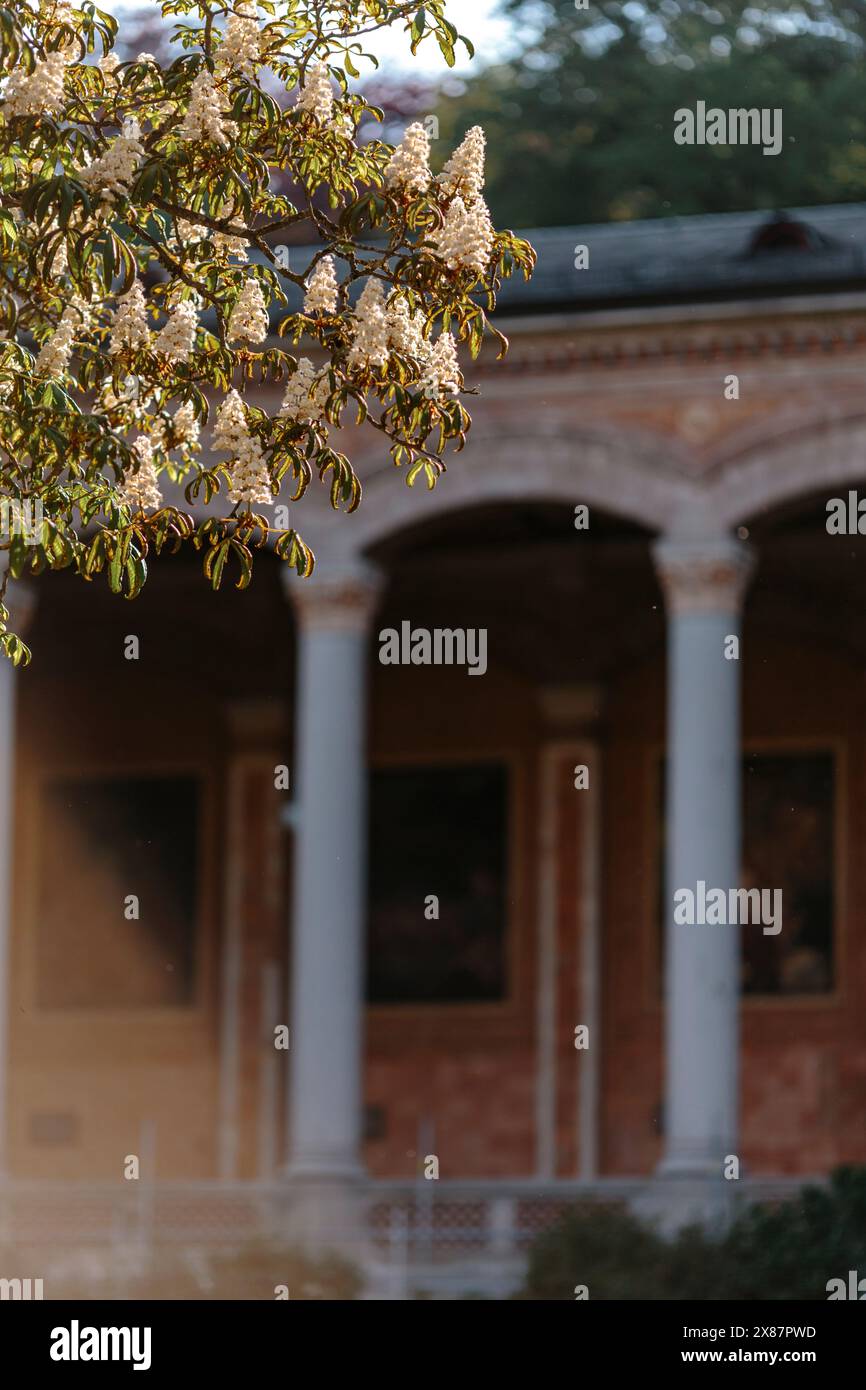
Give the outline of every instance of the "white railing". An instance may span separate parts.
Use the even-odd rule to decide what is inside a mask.
[[[177,1182],[62,1183],[16,1179],[0,1184],[0,1246],[38,1247],[182,1245],[188,1247],[231,1247],[249,1240],[276,1237],[291,1241],[292,1186],[277,1182]],[[433,1261],[459,1255],[489,1255],[504,1259],[523,1253],[535,1237],[556,1223],[571,1206],[586,1204],[635,1204],[651,1187],[647,1178],[604,1178],[591,1182],[571,1180],[506,1180],[368,1181],[361,1191],[365,1243],[375,1255]],[[736,1206],[752,1201],[776,1201],[792,1195],[807,1181],[822,1182],[819,1178],[745,1179],[730,1186]]]

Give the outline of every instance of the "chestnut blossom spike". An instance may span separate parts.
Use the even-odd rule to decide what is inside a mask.
[[[444,260],[451,270],[473,270],[479,277],[488,269],[493,253],[494,234],[489,212],[483,198],[477,197],[468,209],[458,194],[453,200],[446,214],[443,226],[430,235],[430,239],[439,257]]]
[[[45,17],[49,18],[53,27],[70,26],[74,27],[74,14],[72,5],[66,0],[41,0],[40,9],[49,13]]]
[[[76,176],[87,188],[101,193],[103,202],[111,202],[110,194],[121,198],[128,193],[134,177],[146,153],[141,140],[141,132],[137,122],[129,117],[124,123],[122,134],[111,141],[106,151],[95,159],[89,166],[78,171]]]
[[[64,97],[64,81],[66,69],[73,60],[74,51],[71,45],[65,45],[60,49],[49,52],[45,60],[37,61],[32,72],[28,73],[24,68],[17,68],[9,78],[3,94],[3,113],[8,120],[18,117],[46,115],[51,116],[56,114],[62,106]]]
[[[423,336],[422,317],[419,313],[411,313],[407,301],[401,297],[395,297],[388,306],[387,313],[388,343],[390,347],[402,356],[409,356],[421,363],[425,363],[431,350],[431,343]]]
[[[64,309],[59,324],[39,352],[34,367],[36,374],[53,378],[61,377],[69,366],[76,334],[85,331],[89,325],[90,313],[88,306],[77,294]]]
[[[205,67],[194,80],[191,89],[189,106],[176,132],[181,139],[204,142],[224,148],[228,146],[236,128],[235,123],[227,117],[224,100],[217,88],[209,71]]]
[[[99,59],[97,65],[107,82],[110,82],[116,85],[119,81],[117,74],[117,70],[120,65],[120,61],[117,55],[113,52],[108,52]]]
[[[223,41],[216,54],[215,67],[218,73],[230,71],[252,77],[260,57],[261,41],[256,6],[251,0],[239,0],[228,17]]]
[[[191,403],[187,402],[176,411],[171,424],[177,441],[175,447],[192,447],[198,444],[200,432],[200,424],[196,417]]]
[[[60,377],[68,369],[75,333],[75,324],[64,315],[58,326],[42,347],[36,359],[34,370],[37,375],[55,378]]]
[[[185,246],[198,245],[207,235],[207,229],[198,224],[179,217],[176,224],[176,237],[172,239],[172,245],[180,250]]]
[[[432,182],[432,175],[429,165],[430,146],[428,133],[424,125],[418,122],[414,122],[407,127],[402,142],[395,150],[385,170],[385,180],[388,187],[411,194],[426,190]]]
[[[245,342],[254,345],[264,342],[268,332],[268,315],[260,283],[256,278],[250,276],[245,282],[240,295],[231,312],[226,335],[228,343]]]
[[[221,231],[213,231],[210,235],[216,257],[224,258],[235,257],[241,262],[248,262],[248,250],[247,243],[239,236]]]
[[[153,458],[153,446],[149,438],[142,436],[134,441],[132,448],[139,461],[138,469],[127,472],[117,490],[117,497],[119,502],[129,507],[132,512],[136,512],[159,509],[163,501],[158,479],[158,474]]]
[[[450,332],[443,332],[433,345],[420,384],[425,394],[436,397],[442,394],[456,394],[462,388],[463,382],[457,355],[455,339]]]
[[[137,277],[128,292],[120,298],[113,320],[108,351],[110,356],[114,356],[126,349],[136,349],[146,347],[150,339],[146,315],[146,303],[143,288]]]
[[[228,394],[218,411],[212,434],[211,445],[214,450],[226,451],[230,456],[228,465],[231,481],[228,495],[232,503],[246,505],[267,503],[273,500],[268,471],[259,441],[250,434],[243,401],[234,387]]]
[[[335,107],[333,116],[329,124],[329,128],[349,140],[355,140],[355,120],[350,110],[340,110]]]
[[[157,418],[151,433],[154,443],[165,451],[171,448],[193,448],[199,444],[200,425],[194,414],[192,403],[186,402],[175,412],[171,420],[171,432],[174,442],[169,446],[167,442],[167,426],[161,418]]]
[[[314,423],[322,420],[330,388],[327,372],[317,377],[315,367],[309,358],[301,356],[294,374],[289,378],[279,415],[304,423]]]
[[[323,125],[331,121],[334,108],[334,95],[328,68],[320,61],[308,68],[297,97],[296,110],[309,112]]]
[[[389,333],[382,286],[378,280],[372,277],[367,280],[354,311],[354,333],[347,360],[350,369],[364,371],[374,367],[381,368],[387,361],[389,349]]]
[[[307,281],[303,312],[311,316],[321,313],[333,314],[337,310],[338,288],[333,257],[328,255],[320,260]]]
[[[484,186],[486,137],[481,126],[474,126],[467,133],[460,145],[456,148],[439,175],[437,181],[447,196],[460,195],[467,206],[480,196]]]
[[[155,351],[173,362],[186,362],[194,350],[198,321],[196,304],[191,300],[184,300],[172,311],[168,320],[160,332],[154,345]]]

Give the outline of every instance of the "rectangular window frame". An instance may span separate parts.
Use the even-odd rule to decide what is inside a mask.
[[[832,860],[834,915],[831,935],[833,952],[834,982],[832,990],[818,994],[738,994],[739,1008],[751,1011],[807,1010],[811,1011],[843,1007],[847,1004],[848,830],[848,749],[846,740],[837,736],[804,735],[798,736],[783,735],[742,739],[740,743],[740,757],[744,760],[751,754],[770,754],[823,753],[832,756],[834,783],[834,839]],[[665,743],[656,741],[648,749],[645,770],[645,813],[648,828],[644,869],[649,891],[644,927],[645,952],[650,968],[645,972],[649,992],[646,1002],[655,1011],[664,1012],[661,939],[655,905],[661,900],[659,878],[666,871],[662,859],[661,825],[656,810],[660,802],[662,770],[667,749]]]
[[[505,997],[497,1001],[473,1001],[364,1004],[369,1040],[375,1049],[391,1042],[405,1047],[407,1029],[414,1024],[422,1030],[418,1035],[419,1044],[441,1026],[452,1040],[466,1036],[484,1040],[504,1026],[511,1037],[516,1024],[529,1016],[530,997],[525,972],[521,967],[525,957],[527,934],[528,877],[523,848],[527,831],[528,753],[521,749],[500,745],[469,751],[464,748],[442,748],[378,755],[367,763],[370,775],[378,770],[475,766],[494,763],[505,767],[507,792],[506,820],[508,825],[506,854]],[[365,886],[365,915],[369,896]],[[419,912],[423,907],[423,893],[419,898]]]
[[[25,928],[17,933],[21,956],[19,983],[32,1025],[41,1023],[55,1030],[67,1026],[76,1031],[83,1023],[93,1035],[104,1025],[108,1030],[124,1024],[133,1029],[169,1023],[201,1023],[213,1012],[220,895],[217,879],[219,863],[218,777],[212,763],[191,759],[123,762],[103,759],[32,769],[26,787],[25,850],[18,878],[18,914]],[[45,788],[58,780],[107,781],[178,779],[186,777],[197,781],[199,789],[200,830],[196,874],[197,919],[194,930],[192,951],[193,965],[191,998],[185,1003],[141,1006],[119,1005],[58,1006],[39,1004],[37,946],[40,874],[42,870],[42,816]]]

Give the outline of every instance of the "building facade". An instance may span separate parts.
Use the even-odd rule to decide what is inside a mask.
[[[773,1191],[866,1159],[866,923],[860,922],[866,710],[866,595],[855,491],[866,488],[866,277],[861,258],[866,209],[804,211],[766,227],[756,215],[538,233],[538,281],[506,294],[498,322],[512,342],[504,365],[481,355],[470,443],[432,493],[411,489],[367,440],[346,438],[366,494],[357,514],[337,517],[312,490],[292,516],[319,559],[307,583],[262,556],[250,591],[210,594],[192,558],[165,559],[134,606],[59,574],[16,586],[12,604],[30,608],[31,668],[0,670],[0,873],[8,889],[2,917],[2,1169],[21,1240],[65,1191],[126,1192],[129,1158],[182,1206],[248,1190],[289,1194],[298,1230],[348,1231],[359,1192],[367,1223],[438,1203],[443,1224],[510,1247],[543,1220],[532,1207],[617,1191],[656,1208],[709,1193]],[[673,894],[700,885],[780,892],[781,919],[734,926],[677,922]],[[408,631],[485,634],[485,665],[383,662],[384,642]],[[832,498],[855,518],[843,533],[827,529]],[[590,270],[575,269],[577,247],[588,246]]]

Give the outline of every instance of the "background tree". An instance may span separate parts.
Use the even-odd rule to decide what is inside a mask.
[[[170,51],[162,65],[148,52],[118,61],[116,19],[89,3],[75,9],[63,0],[17,1],[1,11],[2,72],[8,75],[0,103],[0,241],[0,508],[0,646],[16,663],[30,655],[8,625],[2,600],[8,575],[71,566],[87,580],[104,571],[113,590],[134,598],[145,582],[150,554],[190,543],[202,550],[204,574],[217,588],[230,561],[241,588],[250,581],[254,549],[268,543],[304,577],[314,559],[298,530],[271,527],[260,508],[279,499],[299,500],[315,474],[329,487],[332,506],[352,511],[360,501],[361,487],[350,460],[331,443],[330,433],[347,416],[376,430],[408,481],[437,482],[448,445],[462,447],[469,425],[456,349],[460,339],[477,355],[501,278],[517,265],[529,274],[534,256],[528,244],[494,230],[484,201],[484,133],[473,130],[434,178],[425,129],[413,124],[397,149],[382,141],[355,142],[359,125],[380,115],[348,83],[359,75],[366,35],[387,24],[403,24],[413,50],[432,37],[451,64],[458,37],[439,0],[422,7],[371,0],[164,0],[160,10],[175,22]],[[285,268],[272,243],[299,232],[314,251],[303,273]],[[251,381],[285,383],[283,406],[273,419],[244,395]],[[271,316],[288,308],[291,287],[303,307],[283,314],[277,330],[295,345],[306,338],[315,358],[268,344]],[[201,462],[199,433],[207,423],[220,462]],[[167,484],[188,504],[210,507],[197,517],[162,496]],[[37,532],[23,524],[41,511]]]
[[[520,227],[842,202],[866,198],[866,114],[861,97],[866,75],[866,8],[860,0],[780,3],[761,10],[739,0],[595,0],[583,10],[571,0],[502,0],[522,45],[520,53],[468,82],[464,95],[439,101],[443,136],[478,121],[485,125],[492,146],[487,193],[496,218]],[[765,107],[783,110],[784,149],[778,156],[764,156],[757,147],[677,146],[673,140],[673,112],[700,100],[717,107]]]

